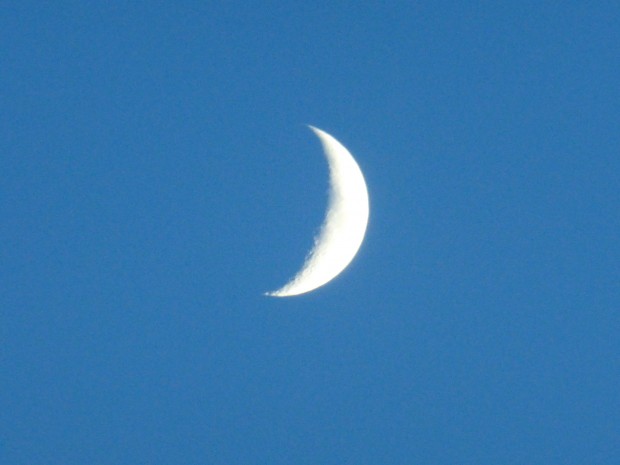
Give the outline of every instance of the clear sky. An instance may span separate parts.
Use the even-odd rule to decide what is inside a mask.
[[[620,54],[619,2],[384,2],[149,2],[4,2],[0,8],[0,458],[2,465],[173,465],[611,464],[620,464]],[[312,124],[334,135],[356,156],[368,183],[371,209],[367,236],[356,258],[342,275],[314,293],[285,300],[262,295],[283,285],[299,269],[321,223],[327,203],[327,168],[319,142],[304,124]]]

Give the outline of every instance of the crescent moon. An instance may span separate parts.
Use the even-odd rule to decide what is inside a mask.
[[[331,135],[313,126],[308,126],[320,140],[329,166],[330,180],[330,188],[327,212],[319,233],[314,242],[314,246],[308,255],[302,268],[288,283],[278,290],[265,293],[269,296],[283,297],[299,295],[312,291],[328,283],[342,272],[350,263],[357,253],[364,239],[369,216],[369,199],[367,187],[361,169],[349,151]]]

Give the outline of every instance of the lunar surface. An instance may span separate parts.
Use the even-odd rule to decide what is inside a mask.
[[[321,142],[329,166],[330,180],[330,188],[327,212],[319,233],[315,239],[313,247],[299,272],[285,285],[278,290],[266,293],[266,295],[278,297],[294,296],[312,291],[328,283],[342,272],[354,258],[364,239],[369,216],[369,201],[367,187],[361,169],[349,151],[331,135],[317,128],[310,126]]]

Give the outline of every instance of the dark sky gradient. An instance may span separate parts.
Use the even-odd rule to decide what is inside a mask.
[[[387,2],[386,7],[355,2],[154,2],[19,2],[4,3],[0,10],[0,457],[2,465],[256,465],[620,464],[620,25],[618,2]],[[308,122],[334,135],[357,157],[370,190],[371,214],[367,237],[352,265],[332,283],[309,295],[284,300],[261,295],[284,284],[301,265],[326,210],[327,169],[318,141],[305,126]]]

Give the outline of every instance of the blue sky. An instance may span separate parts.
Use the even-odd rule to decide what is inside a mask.
[[[0,373],[0,462],[8,465],[69,464],[617,464],[620,459],[620,272],[619,268],[620,102],[620,7],[614,2],[391,2],[383,6],[353,2],[134,2],[128,4],[8,2],[0,8]],[[371,211],[367,237],[352,265],[334,281],[314,293],[286,300],[261,295],[284,284],[301,265],[326,211],[327,169],[319,143],[304,124],[312,124],[334,135],[355,154],[369,185]]]

